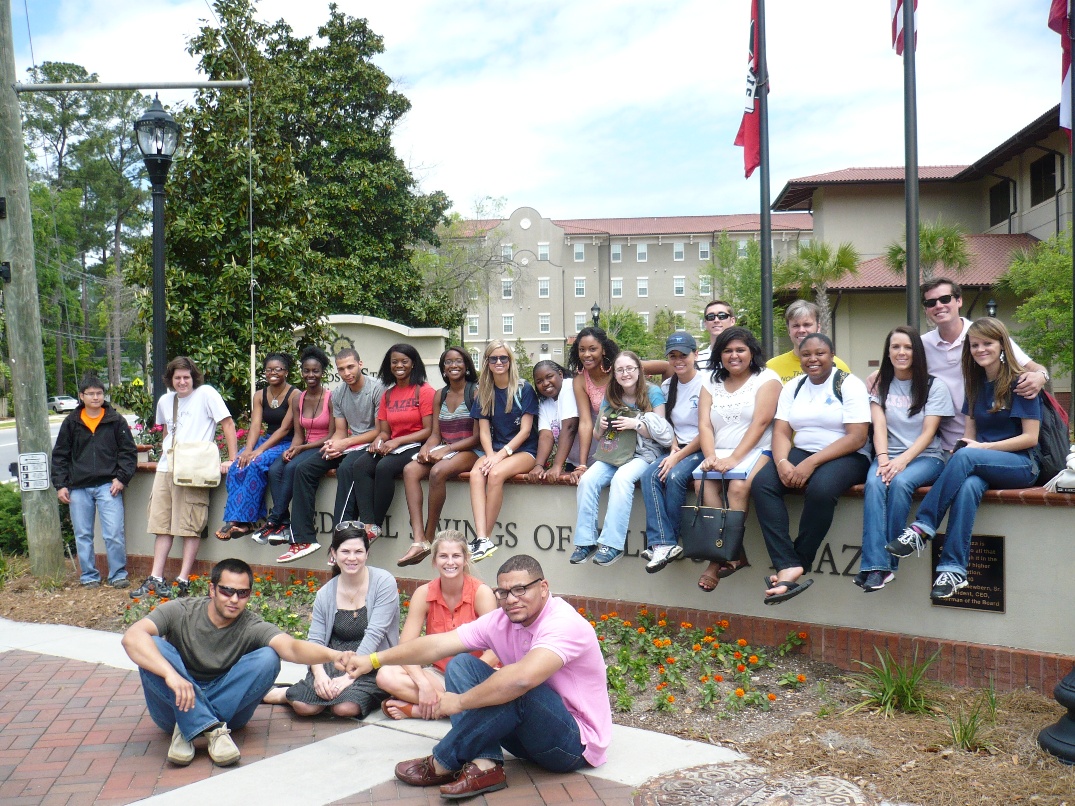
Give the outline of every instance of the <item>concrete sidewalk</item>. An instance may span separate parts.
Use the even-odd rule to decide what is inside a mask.
[[[259,803],[441,804],[437,790],[421,790],[396,782],[392,771],[399,760],[426,755],[449,728],[448,722],[391,721],[378,712],[363,721],[328,718],[302,719],[285,706],[262,706],[235,738],[244,756],[237,768],[214,768],[202,746],[190,767],[175,767],[165,760],[169,738],[148,718],[137,671],[120,646],[120,635],[60,625],[25,624],[0,619],[0,802],[6,804],[126,804],[140,800],[151,804],[232,803],[256,799]],[[576,806],[639,804],[731,804],[759,802],[877,804],[852,785],[839,779],[766,780],[765,771],[730,749],[616,725],[608,763],[585,773],[552,774],[510,758],[506,764],[509,788],[468,802],[534,805],[572,802]],[[285,663],[281,681],[300,679],[305,669]]]

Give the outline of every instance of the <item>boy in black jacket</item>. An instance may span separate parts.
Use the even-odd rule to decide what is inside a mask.
[[[94,514],[99,514],[108,563],[108,584],[116,588],[126,588],[130,585],[126,569],[123,492],[136,470],[137,452],[127,420],[106,402],[103,383],[94,376],[82,379],[79,388],[80,406],[62,422],[52,455],[53,479],[60,502],[69,504],[81,571],[80,581],[83,587],[99,587],[101,580],[95,564],[94,541]]]

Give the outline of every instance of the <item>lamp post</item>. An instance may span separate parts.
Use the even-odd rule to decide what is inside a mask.
[[[162,106],[158,95],[134,127],[137,141],[151,182],[153,206],[152,347],[153,371],[153,394],[154,405],[165,392],[163,374],[167,354],[164,249],[164,215],[165,183],[178,143],[179,127],[175,120]]]
[[[997,313],[997,303],[994,298],[990,298],[986,304],[986,312],[989,317],[995,318]]]
[[[590,310],[594,327],[598,327],[599,318],[601,311],[601,309],[596,300]]]

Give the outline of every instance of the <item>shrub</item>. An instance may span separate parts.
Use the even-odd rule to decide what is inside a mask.
[[[27,535],[21,512],[21,495],[17,487],[13,484],[0,484],[0,553],[12,555],[26,555],[28,551]]]

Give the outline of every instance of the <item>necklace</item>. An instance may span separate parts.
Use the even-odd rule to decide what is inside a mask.
[[[318,392],[318,396],[314,404],[312,415],[308,418],[311,427],[318,414],[321,400],[324,393],[324,387],[320,386]],[[303,414],[300,408],[300,424],[303,419]],[[305,424],[303,428],[307,428]]]
[[[291,388],[289,384],[285,384],[284,389],[280,396],[271,396],[270,402],[269,404],[271,409],[277,409],[281,404],[281,400],[286,397]]]

